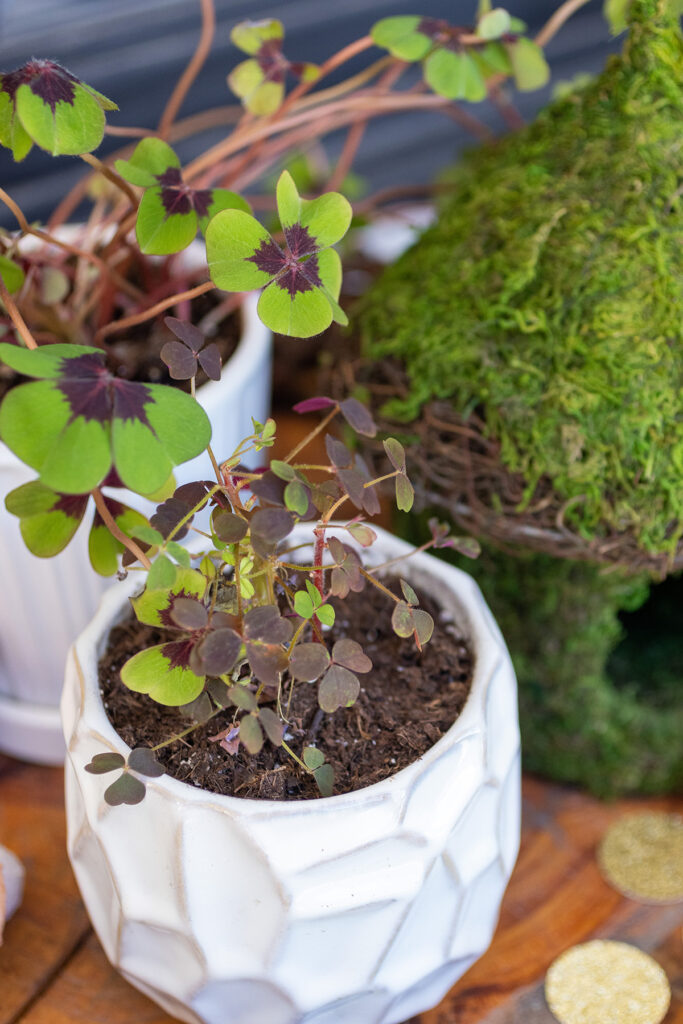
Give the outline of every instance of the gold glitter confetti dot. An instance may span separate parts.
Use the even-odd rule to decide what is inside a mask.
[[[546,1000],[552,1012],[561,1024],[659,1024],[667,1013],[670,1001],[670,989],[665,973],[652,958],[635,947],[622,942],[595,940],[572,948],[560,956],[551,966],[546,976],[545,989]]]
[[[598,851],[598,863],[607,881],[623,894],[638,901],[652,903],[668,903],[683,900],[683,819],[673,814],[650,812],[624,816],[606,832]]]

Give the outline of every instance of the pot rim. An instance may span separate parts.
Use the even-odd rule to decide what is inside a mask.
[[[288,815],[301,813],[303,808],[320,807],[332,811],[362,800],[377,800],[394,792],[399,793],[410,787],[413,775],[438,759],[467,736],[481,736],[483,740],[483,759],[487,760],[486,741],[486,700],[490,682],[499,669],[507,665],[514,680],[514,672],[504,640],[476,582],[465,572],[425,552],[419,552],[405,562],[402,576],[418,585],[429,577],[448,593],[447,611],[453,614],[472,648],[474,663],[471,689],[461,713],[444,735],[419,758],[387,778],[368,786],[345,793],[305,800],[261,800],[222,794],[200,788],[167,775],[144,779],[148,788],[164,790],[166,796],[185,802],[212,805],[226,812],[244,815]],[[120,736],[106,715],[99,690],[97,665],[110,631],[126,615],[128,599],[139,587],[138,578],[130,578],[106,591],[92,620],[72,645],[68,655],[61,712],[68,757],[73,761],[73,752],[83,734],[83,723],[87,723],[86,731],[105,747],[126,757],[131,749]],[[413,551],[413,547],[379,527],[373,526],[378,538],[376,553],[393,557]],[[69,699],[69,686],[80,689],[80,709],[73,710],[73,701]],[[297,524],[294,532],[308,532],[306,524]]]

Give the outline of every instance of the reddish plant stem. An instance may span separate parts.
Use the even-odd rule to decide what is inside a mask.
[[[375,45],[371,37],[367,35],[343,48],[331,57],[320,66],[318,77],[313,81],[299,83],[291,92],[277,112],[277,116],[280,117],[293,107],[297,100],[308,92],[332,71],[369,48]]]
[[[325,525],[317,526],[314,530],[315,541],[314,546],[313,564],[317,567],[313,573],[314,583],[319,592],[321,599],[324,598],[324,575],[323,562],[325,543]]]
[[[158,133],[162,140],[166,138],[188,92],[204,64],[210,51],[215,33],[216,21],[213,0],[200,0],[202,13],[202,26],[199,40],[195,52],[174,89],[159,122]]]
[[[317,131],[323,134],[328,131],[327,121],[333,115],[341,115],[341,123],[351,123],[356,120],[407,109],[437,109],[451,104],[439,95],[422,95],[405,92],[396,94],[383,92],[378,95],[373,89],[325,105],[321,110],[310,111],[306,110],[295,112],[287,118],[265,124],[257,123],[242,134],[231,136],[212,147],[185,167],[185,179],[189,182],[227,156],[274,134],[279,134],[303,124],[315,124]],[[314,114],[322,115],[315,119]]]
[[[95,333],[95,344],[101,344],[105,338],[112,334],[147,321],[171,306],[186,299],[191,299],[214,289],[215,285],[210,280],[185,292],[173,295],[161,301],[155,305],[139,314],[122,319],[106,325]]]
[[[133,539],[127,536],[117,525],[107,506],[103,495],[99,488],[96,488],[91,492],[93,497],[98,511],[105,525],[114,538],[125,546],[148,571],[151,567],[151,562],[147,556]]]
[[[1,276],[0,277],[0,296],[11,319],[19,334],[27,348],[32,349],[38,348],[38,345],[30,330],[26,324],[8,290]]]
[[[506,95],[500,85],[492,85],[489,90],[489,98],[498,110],[505,122],[509,130],[514,132],[519,130],[525,126],[525,122],[518,110]]]
[[[137,202],[137,197],[129,184],[116,172],[90,153],[81,154],[82,160],[92,167],[125,194],[130,203],[136,206]]]
[[[139,298],[141,294],[137,288],[129,282],[125,281],[120,275],[96,254],[83,250],[29,224],[22,210],[4,189],[0,188],[0,200],[11,210],[18,222],[22,231],[27,235],[32,235],[79,258],[88,260],[97,266],[103,273],[112,277],[123,291],[135,298]]]

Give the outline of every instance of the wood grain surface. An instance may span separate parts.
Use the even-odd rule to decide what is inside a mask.
[[[620,896],[601,879],[595,860],[596,845],[609,823],[629,811],[645,807],[683,811],[683,799],[624,801],[607,806],[569,789],[527,778],[524,782],[522,850],[504,902],[500,923],[490,951],[464,976],[438,1008],[413,1019],[410,1024],[553,1024],[543,996],[543,977],[551,961],[566,948],[593,937],[613,937],[628,941],[652,953],[667,971],[675,997],[664,1024],[683,1024],[683,904],[661,907],[644,906]],[[0,841],[15,851],[28,869],[24,903],[8,925],[0,956],[0,1024],[172,1024],[170,1018],[113,972],[89,926],[66,858],[61,772],[0,758]]]

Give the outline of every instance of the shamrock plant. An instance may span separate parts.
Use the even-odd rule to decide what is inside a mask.
[[[107,368],[103,351],[82,346],[56,344],[30,350],[0,342],[0,359],[19,373],[39,380],[18,386],[8,393],[0,409],[0,437],[19,458],[37,471],[43,485],[65,494],[82,494],[99,487],[114,466],[122,485],[142,494],[152,494],[167,482],[175,465],[192,458],[205,449],[212,433],[206,412],[188,396],[174,388],[127,381],[113,375]]]
[[[479,20],[474,28],[453,25],[443,20],[420,16],[401,16],[382,19],[372,29],[372,37],[377,45],[387,49],[394,56],[405,61],[422,62],[425,81],[435,93],[451,99],[463,99],[476,102],[486,98],[491,78],[496,75],[513,76],[517,87],[524,91],[537,89],[548,81],[549,69],[541,48],[523,34],[527,26],[502,8],[490,9],[489,4],[481,4]]]
[[[7,510],[19,518],[21,535],[28,549],[38,557],[49,558],[61,552],[70,542],[83,519],[90,500],[90,493],[66,494],[57,492],[36,479],[20,486],[8,494],[5,500]],[[88,545],[90,560],[95,571],[104,576],[114,575],[119,570],[119,559],[126,549],[122,542],[106,527],[100,511],[95,509],[90,528]],[[137,529],[147,523],[145,516],[107,494],[102,493],[103,506],[119,532],[133,535]],[[115,473],[110,473],[101,486],[121,486]]]
[[[421,649],[431,638],[435,623],[408,581],[385,573],[381,565],[364,563],[377,535],[363,518],[379,510],[377,488],[382,481],[395,480],[404,508],[412,504],[403,446],[393,437],[383,441],[391,468],[374,477],[335,435],[324,435],[329,462],[315,465],[296,460],[320,429],[314,429],[286,459],[272,460],[268,469],[246,470],[242,461],[249,450],[264,451],[275,442],[275,424],[271,422],[255,425],[255,432],[219,467],[216,482],[202,481],[186,485],[160,504],[149,525],[133,530],[136,537],[151,544],[152,560],[144,589],[130,601],[137,620],[161,633],[161,639],[133,655],[121,668],[121,680],[128,688],[166,706],[183,707],[196,722],[183,731],[183,736],[215,719],[215,737],[227,758],[242,749],[255,758],[266,742],[278,748],[304,772],[313,775],[322,796],[332,794],[334,775],[323,751],[309,743],[297,748],[291,741],[290,705],[296,686],[315,686],[320,713],[331,714],[354,705],[372,662],[357,639],[334,631],[339,603],[368,586],[379,588],[394,605],[391,623],[398,638],[410,639]],[[104,794],[109,803],[138,802],[145,790],[140,776],[162,770],[155,753],[178,738],[174,735],[151,751],[132,753],[128,761],[98,754],[88,766],[90,772],[122,771],[121,777]],[[353,398],[338,403],[328,398],[315,398],[297,406],[299,412],[325,411],[324,426],[343,416],[350,431],[374,437],[377,429],[366,409]],[[444,525],[432,522],[432,538],[421,548],[450,545],[476,555],[472,542],[451,537]],[[196,532],[204,542],[181,548],[177,538],[186,537],[197,514],[210,505],[210,533]],[[295,532],[298,524],[305,524],[308,544]]]
[[[242,51],[250,55],[249,59],[238,64],[228,76],[228,84],[250,113],[260,116],[273,114],[281,105],[284,97],[286,76],[290,74],[304,82],[313,82],[319,76],[319,68],[315,64],[289,61],[282,52],[284,29],[282,22],[274,19],[268,19],[260,21],[240,23],[231,31],[231,41]]]
[[[180,160],[170,146],[158,138],[146,138],[139,143],[129,160],[117,160],[115,166],[122,178],[131,184],[144,188],[136,219],[136,237],[142,252],[148,254],[171,254],[186,248],[196,237],[198,228],[204,232],[211,218],[222,209],[250,210],[248,202],[234,192],[224,189],[199,189],[183,183]]]
[[[334,321],[345,325],[348,321],[338,302],[342,274],[340,256],[330,247],[346,234],[352,218],[352,207],[340,193],[327,193],[313,200],[302,199],[289,172],[283,171],[276,186],[277,206],[284,239],[281,246],[255,218],[239,210],[227,210],[215,216],[207,228],[207,253],[210,275],[217,286],[229,291],[246,291],[263,286],[258,305],[259,315],[265,324],[279,333],[308,337],[324,330]]]
[[[0,75],[0,143],[12,150],[15,160],[22,160],[30,151],[34,143],[53,155],[79,155],[96,149],[102,141],[105,124],[105,111],[118,110],[116,104],[80,80],[56,62],[49,60],[30,60],[18,69]]]
[[[179,112],[208,52],[215,19],[211,0],[202,0],[203,31],[197,50],[153,128],[129,130],[105,122],[117,106],[53,60],[31,59],[15,70],[0,72],[0,143],[21,161],[35,145],[54,156],[80,157],[88,172],[60,202],[46,226],[33,222],[1,186],[0,199],[19,229],[0,228],[0,385],[6,392],[0,408],[0,438],[37,476],[5,497],[30,550],[44,558],[63,550],[94,503],[89,540],[91,561],[99,573],[146,571],[146,587],[133,604],[140,621],[165,636],[129,661],[122,673],[127,685],[167,705],[192,705],[198,718],[221,721],[216,738],[229,757],[242,747],[255,757],[265,741],[280,748],[328,794],[333,783],[330,765],[315,746],[293,749],[287,705],[294,686],[315,686],[321,714],[355,702],[370,661],[354,639],[334,634],[337,603],[368,586],[379,587],[394,604],[394,632],[420,646],[428,642],[434,624],[408,582],[394,584],[361,556],[376,537],[364,519],[379,512],[378,483],[392,480],[399,509],[408,510],[414,498],[399,440],[384,440],[390,470],[377,479],[352,446],[332,434],[325,439],[326,463],[315,467],[296,461],[297,451],[260,472],[244,470],[245,455],[272,447],[275,424],[255,424],[253,434],[222,464],[210,448],[210,424],[195,397],[198,370],[217,381],[222,371],[215,336],[250,291],[261,291],[257,309],[265,325],[282,334],[307,338],[348,320],[339,303],[342,275],[338,246],[351,225],[353,208],[342,194],[368,123],[401,110],[433,110],[468,123],[481,136],[489,130],[457,102],[490,99],[515,126],[519,118],[502,86],[509,81],[526,90],[544,84],[548,73],[541,49],[578,4],[566,0],[534,41],[511,14],[482,0],[475,25],[460,28],[424,15],[383,19],[366,35],[317,64],[292,62],[284,55],[283,24],[274,20],[241,23],[232,29],[232,41],[248,57],[232,68],[227,81],[241,103],[180,119]],[[142,777],[162,771],[152,751],[137,750],[125,761],[109,754],[93,760],[90,771],[121,773],[106,796],[112,803],[135,802],[144,796]],[[347,431],[373,436],[376,427],[355,398],[340,402],[313,398],[300,411],[321,410],[326,425],[341,416]],[[337,162],[322,161],[324,174],[296,180],[289,171],[332,131],[344,135]],[[173,468],[207,450],[216,478],[174,488]],[[219,139],[184,164],[171,144],[222,127]],[[171,383],[150,382],[146,341],[166,331],[161,352]],[[122,487],[160,502],[150,520],[127,505]],[[314,550],[307,560],[291,537],[298,523],[309,524]],[[123,137],[122,148],[100,159],[93,154],[107,133]],[[343,68],[376,47],[384,51],[346,77]],[[382,197],[368,197],[354,212],[372,217]],[[193,529],[207,542],[199,555],[184,545]],[[409,79],[414,62],[423,62],[426,89]],[[435,525],[429,545],[457,543]],[[83,226],[64,228],[87,205]],[[192,525],[202,509],[210,532]],[[192,244],[197,257],[176,256]],[[173,384],[189,381],[190,395]]]
[[[107,131],[125,137],[127,130],[104,122],[117,106],[54,60],[30,59],[21,67],[0,73],[0,144],[10,149],[16,161],[25,158],[34,144],[55,156],[78,156],[89,165],[87,175],[60,202],[46,227],[31,222],[11,196],[0,187],[0,200],[18,221],[19,233],[0,228],[0,334],[30,346],[61,343],[102,349],[116,334],[125,342],[131,329],[160,329],[164,312],[187,318],[188,305],[206,293],[214,293],[213,330],[239,306],[247,292],[262,289],[258,310],[265,324],[282,334],[309,337],[347,319],[340,307],[341,265],[335,249],[351,223],[351,206],[338,191],[354,180],[350,171],[367,125],[375,118],[410,109],[436,110],[465,121],[481,136],[489,131],[469,112],[457,112],[457,101],[491,99],[512,125],[520,121],[501,85],[508,79],[525,90],[545,83],[549,72],[539,43],[526,36],[523,24],[506,10],[481,0],[475,25],[455,26],[426,14],[382,19],[365,35],[319,63],[291,61],[284,53],[284,26],[276,19],[240,22],[231,29],[231,42],[246,55],[226,76],[243,109],[217,106],[181,120],[179,110],[208,53],[215,20],[211,0],[202,0],[203,33],[197,51],[174,89],[155,128],[131,130],[131,141],[101,161],[94,153]],[[301,159],[331,131],[347,133],[336,166],[326,160],[323,180],[304,174],[296,184],[288,172],[280,174],[273,198],[270,181],[284,167],[306,166]],[[213,144],[184,165],[171,143],[224,125],[232,126]],[[388,52],[328,88],[323,80],[376,46]],[[179,253],[197,241],[198,232],[206,239],[206,261],[149,259]],[[576,5],[575,0],[565,0],[538,37],[544,45]],[[422,62],[427,90],[402,87],[412,62]],[[58,230],[87,200],[92,206],[83,229]],[[275,204],[282,228],[272,236],[261,221],[271,224]],[[358,211],[371,216],[380,200],[364,199]],[[41,244],[24,245],[27,235]]]

